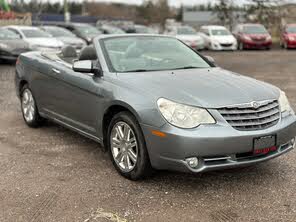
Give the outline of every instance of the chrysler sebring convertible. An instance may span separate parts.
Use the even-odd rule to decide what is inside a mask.
[[[151,174],[154,170],[170,170],[195,173],[250,165],[269,160],[288,152],[294,148],[296,132],[296,117],[284,92],[272,85],[216,67],[211,59],[200,54],[173,37],[145,34],[132,34],[130,35],[109,35],[96,37],[93,41],[93,45],[87,46],[77,56],[74,49],[69,46],[61,52],[30,52],[22,54],[17,60],[15,81],[17,94],[20,99],[21,108],[24,120],[29,127],[38,127],[47,119],[62,125],[100,143],[109,153],[114,166],[121,175],[133,180],[141,179]]]

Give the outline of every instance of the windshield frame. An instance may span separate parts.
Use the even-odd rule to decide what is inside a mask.
[[[75,29],[82,35],[87,36],[99,35],[103,33],[95,27],[90,25],[78,25],[76,27],[75,25]],[[96,33],[92,32],[91,33],[86,31],[87,29],[91,29],[91,31],[96,31]]]
[[[74,34],[70,31],[62,27],[50,26],[45,26],[47,27],[43,27],[43,30],[48,33],[53,37],[57,38],[62,37],[70,37],[74,38],[76,37],[75,34]],[[58,30],[58,32],[66,33],[68,35],[57,35],[59,36],[52,34],[51,30],[52,32],[52,30]],[[57,31],[53,31],[55,32]]]
[[[296,34],[296,25],[287,25],[285,28],[285,32],[288,34]],[[292,28],[292,32],[291,30]]]
[[[0,30],[3,30],[4,31],[12,34],[12,36],[16,36],[18,38],[1,38],[0,36],[0,40],[2,41],[19,40],[21,39],[20,35],[19,35],[12,31],[6,28],[2,28],[4,27],[0,28]]]
[[[106,63],[109,72],[116,73],[121,73],[119,74],[128,73],[134,73],[130,71],[117,71],[113,66],[107,50],[105,45],[104,41],[111,39],[122,38],[126,38],[145,37],[149,37],[168,38],[175,39],[175,40],[180,42],[181,43],[185,46],[203,59],[203,60],[210,66],[206,69],[216,67],[216,65],[208,60],[208,59],[197,51],[193,49],[180,40],[174,37],[158,35],[140,34],[142,35],[136,34],[132,34],[128,35],[122,36],[118,35],[119,36],[98,37],[94,40],[96,46],[96,44],[98,44],[102,51],[102,55]],[[145,72],[159,72],[166,71],[181,70],[179,69],[167,69],[163,70],[156,70],[142,71]],[[98,54],[100,53],[98,52],[97,52]]]
[[[264,35],[269,34],[268,30],[264,27],[266,26],[260,25],[246,25],[244,26],[243,27],[242,32],[245,34],[250,35],[254,34],[255,35]],[[253,32],[255,31],[250,32],[250,30],[246,30],[249,28],[254,29],[254,28],[258,28],[258,30],[261,29],[263,31],[265,32]]]
[[[226,29],[222,28],[214,28],[216,29],[211,29],[210,32],[212,36],[231,36],[232,35],[230,31]],[[218,32],[223,32],[228,34],[222,35],[217,35]]]
[[[176,28],[177,30],[177,35],[197,35],[197,31],[193,28],[189,26],[181,26]],[[182,31],[187,30],[184,32],[180,33],[179,30],[184,30]]]
[[[37,29],[33,28],[32,29],[28,28],[29,29],[20,29],[20,31],[24,37],[28,39],[33,38],[52,38],[52,35],[41,29]],[[47,35],[41,36],[37,36],[39,37],[33,36],[29,36],[27,35],[29,31],[32,32],[32,31],[38,33],[36,32],[42,33]]]

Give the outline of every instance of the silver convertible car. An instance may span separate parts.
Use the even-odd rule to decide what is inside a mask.
[[[74,49],[68,46],[58,53],[48,52],[30,52],[21,55],[17,61],[15,82],[17,94],[21,101],[21,108],[25,122],[31,127],[38,127],[46,119],[54,121],[102,144],[109,153],[114,166],[121,175],[133,180],[140,179],[151,174],[154,169],[161,169],[196,173],[205,171],[250,165],[275,158],[293,149],[296,135],[296,117],[284,92],[272,85],[216,67],[211,60],[188,47],[176,38],[158,35],[115,35],[101,36],[94,39],[93,44],[84,48],[78,56]]]

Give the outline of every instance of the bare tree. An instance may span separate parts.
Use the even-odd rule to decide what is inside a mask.
[[[253,20],[256,22],[258,22],[267,26],[268,28],[272,21],[278,18],[279,10],[279,1],[275,0],[249,0],[250,4],[251,3],[247,11],[248,18],[249,20]]]
[[[231,30],[232,29],[234,21],[234,5],[233,0],[218,0],[218,2],[214,7],[214,13],[218,15],[217,16],[219,20],[224,26],[228,26]]]

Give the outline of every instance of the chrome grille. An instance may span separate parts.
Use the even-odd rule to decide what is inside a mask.
[[[227,107],[218,109],[219,112],[230,125],[235,129],[244,131],[251,130],[256,130],[265,129],[270,127],[274,125],[279,121],[280,115],[280,110],[279,106],[278,101],[274,100],[275,101],[270,101],[263,104],[258,108],[246,107],[236,106],[238,107]]]

